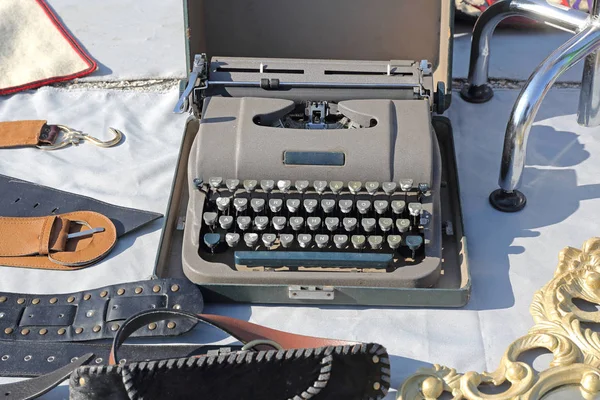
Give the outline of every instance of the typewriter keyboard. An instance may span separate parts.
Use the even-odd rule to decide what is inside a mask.
[[[373,268],[387,270],[419,262],[425,255],[425,232],[431,219],[431,211],[424,200],[430,195],[430,186],[407,179],[394,182],[256,180],[225,179],[211,176],[208,181],[194,180],[195,187],[205,194],[201,225],[199,254],[208,261],[223,252],[233,252],[235,265],[250,267],[302,267]]]

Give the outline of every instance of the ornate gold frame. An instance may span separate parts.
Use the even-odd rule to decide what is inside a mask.
[[[530,309],[535,323],[526,335],[513,342],[506,351],[496,371],[479,373],[471,372],[460,374],[454,369],[439,365],[420,369],[406,380],[398,391],[398,400],[436,400],[445,392],[452,394],[453,399],[482,400],[506,400],[510,399],[527,400],[538,400],[553,390],[568,385],[578,385],[583,399],[600,398],[600,335],[589,328],[582,327],[582,323],[600,323],[600,313],[583,311],[572,302],[576,298],[600,304],[600,238],[593,238],[586,241],[581,250],[568,247],[559,253],[559,263],[554,276],[544,287],[535,293]],[[549,368],[537,374],[529,364],[517,360],[520,354],[535,348],[544,348],[553,353],[553,359]],[[497,386],[507,381],[511,384],[509,389],[499,394],[486,394],[479,391],[478,386],[485,383]]]

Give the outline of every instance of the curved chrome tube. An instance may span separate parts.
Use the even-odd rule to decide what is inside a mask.
[[[594,23],[588,26],[557,49],[537,67],[523,88],[514,106],[506,129],[499,181],[499,185],[505,192],[512,193],[520,184],[525,158],[527,141],[532,124],[543,100],[548,91],[559,76],[584,58],[600,49],[600,25]]]
[[[504,0],[496,3],[489,7],[478,19],[473,30],[470,59],[468,81],[468,86],[479,86],[487,84],[490,54],[490,41],[497,26],[502,20],[512,16],[520,16],[530,18],[573,33],[579,32],[589,24],[590,17],[587,13],[568,8],[562,8],[550,5],[544,0]]]

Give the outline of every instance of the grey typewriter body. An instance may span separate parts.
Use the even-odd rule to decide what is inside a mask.
[[[447,0],[418,5],[408,1],[384,1],[379,10],[371,10],[363,0],[316,2],[323,8],[357,16],[345,7],[357,7],[375,15],[390,33],[406,32],[408,26],[398,27],[386,11],[398,13],[416,11],[435,14],[422,25],[431,30],[421,36],[424,45],[404,44],[405,55],[428,56],[422,59],[382,58],[395,53],[395,40],[378,32],[372,20],[355,45],[382,38],[378,45],[353,59],[350,45],[338,40],[351,32],[340,21],[328,22],[318,15],[310,32],[301,30],[302,21],[293,17],[289,27],[270,20],[263,28],[249,23],[255,13],[278,13],[289,9],[290,4],[270,0],[249,5],[231,0],[187,5],[190,12],[202,16],[205,23],[199,50],[209,50],[195,55],[191,76],[175,111],[191,111],[196,122],[188,123],[196,133],[188,153],[186,183],[189,196],[184,212],[181,265],[184,275],[223,301],[389,304],[410,304],[394,298],[397,291],[434,288],[451,274],[444,272],[444,262],[461,259],[462,225],[456,187],[446,188],[455,178],[443,166],[454,165],[453,150],[443,157],[431,114],[445,110],[449,96],[446,91],[449,44],[439,42],[444,23],[438,24],[450,8]],[[231,35],[209,35],[214,24],[237,25]],[[380,291],[372,300],[365,300],[363,295],[353,296],[362,289]],[[239,7],[226,19],[221,8],[234,1]],[[324,34],[310,49],[304,40],[316,39],[318,33]],[[460,234],[458,250],[454,236],[453,226]],[[317,56],[328,53],[332,60]],[[438,302],[416,301],[433,305]]]

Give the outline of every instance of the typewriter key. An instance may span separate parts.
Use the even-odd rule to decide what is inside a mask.
[[[281,245],[285,248],[289,248],[292,244],[294,240],[294,235],[290,234],[280,234],[280,237],[279,235]]]
[[[378,222],[379,222],[379,226],[382,231],[385,232],[389,231],[392,228],[393,224],[393,220],[390,218],[380,218]]]
[[[262,235],[262,241],[265,247],[270,248],[274,243],[276,239],[276,235],[274,234],[267,233]]]
[[[213,188],[215,190],[219,189],[223,181],[223,178],[221,177],[213,177],[209,178],[209,183],[212,189]]]
[[[265,216],[257,216],[254,221],[254,226],[255,224],[256,229],[261,231],[265,229],[268,225],[269,221],[269,218]]]
[[[265,204],[265,200],[261,198],[255,198],[250,201],[251,207],[255,213],[259,213],[263,211],[264,209]]]
[[[285,193],[287,193],[291,187],[291,181],[289,180],[280,180],[277,182],[277,186],[280,192]]]
[[[321,223],[321,218],[319,217],[310,217],[308,218],[307,219],[307,225],[309,228],[309,229],[313,231],[318,229],[320,227]]]
[[[374,235],[376,236],[369,236],[368,238],[368,242],[371,248],[371,249],[376,250],[381,249],[383,241],[383,237],[378,235]]]
[[[225,237],[226,243],[227,243],[229,247],[234,247],[238,244],[240,239],[240,235],[237,233],[227,233]]]
[[[414,183],[412,179],[401,179],[399,182],[401,190],[404,192],[407,192],[411,190],[413,186],[413,182]]]
[[[329,240],[329,236],[327,235],[321,234],[317,234],[319,235],[315,235],[315,242],[318,248],[325,248],[328,244]]]
[[[396,249],[400,246],[402,240],[402,236],[400,235],[391,235],[387,236],[387,241],[390,248],[395,250]]]
[[[333,210],[335,206],[335,200],[327,199],[323,199],[321,202],[321,208],[323,209],[324,213],[331,213]]]
[[[261,180],[260,183],[260,185],[263,191],[267,193],[269,193],[274,189],[275,185],[275,181],[273,180]]]
[[[302,194],[303,193],[306,191],[309,185],[309,181],[305,180],[296,180],[294,184],[295,187],[298,192]]]
[[[329,185],[330,189],[332,192],[332,193],[337,195],[343,188],[344,185],[343,182],[339,181],[331,181]]]
[[[361,224],[363,228],[366,232],[372,232],[376,225],[376,221],[375,218],[364,218],[361,220]]]
[[[429,225],[430,221],[430,219],[429,218],[422,215],[421,215],[419,223],[421,226],[426,227]]]
[[[301,248],[306,248],[311,245],[312,239],[312,235],[308,234],[299,234],[298,237],[298,242]]]
[[[355,229],[358,221],[357,220],[356,218],[351,217],[347,217],[343,219],[343,225],[346,231],[351,231]]]
[[[217,213],[213,212],[205,212],[203,215],[204,224],[212,228],[216,224],[217,218]]]
[[[338,203],[341,212],[345,214],[350,213],[352,209],[353,205],[353,201],[351,200],[340,200]]]
[[[215,250],[213,249],[219,244],[221,239],[221,235],[217,233],[209,233],[204,235],[203,239],[205,244],[211,251],[211,252]]]
[[[318,205],[318,201],[315,199],[305,199],[303,203],[305,209],[307,213],[313,213]]]
[[[337,249],[342,249],[346,248],[348,241],[348,236],[346,235],[334,235],[333,241]]]
[[[240,183],[241,182],[237,179],[227,179],[225,183],[229,191],[234,192],[236,191]]]
[[[247,233],[245,234],[244,235],[244,240],[247,246],[250,247],[255,247],[258,241],[258,234],[254,233]]]
[[[327,229],[330,231],[334,231],[338,229],[339,223],[339,218],[335,217],[327,217],[325,220],[325,224]]]
[[[289,212],[291,213],[295,213],[298,209],[300,205],[300,200],[298,199],[288,199],[286,202],[286,206]]]
[[[365,184],[365,188],[367,191],[369,195],[374,195],[377,191],[379,188],[379,182],[366,182]]]
[[[366,241],[366,237],[363,235],[353,235],[351,238],[351,242],[354,248],[358,250],[364,248]]]
[[[246,198],[235,198],[233,202],[235,208],[237,212],[242,212],[246,210],[247,208],[248,203],[248,199]]]
[[[302,217],[294,217],[290,218],[290,225],[294,231],[296,231],[300,230],[303,226],[304,222],[304,218]]]
[[[234,220],[233,216],[220,216],[219,219],[219,223],[222,229],[226,230],[230,229],[232,225]]]
[[[387,211],[389,206],[389,202],[386,200],[378,200],[374,202],[374,206],[375,210],[379,215],[383,214]]]
[[[318,180],[313,182],[313,186],[316,192],[321,195],[323,194],[327,187],[327,181],[324,181]]]
[[[286,217],[278,216],[272,218],[273,227],[277,230],[279,231],[284,229],[286,225],[287,220]]]
[[[408,231],[410,227],[410,221],[407,219],[397,219],[396,222],[396,226],[398,230],[400,233],[404,233]]]
[[[239,229],[243,230],[247,230],[249,227],[251,223],[251,218],[248,216],[240,216],[237,218],[237,222]]]
[[[421,236],[415,235],[407,235],[405,241],[406,244],[412,252],[412,259],[413,257],[414,259],[416,250],[423,244],[423,239]]]
[[[423,194],[427,193],[430,189],[429,185],[426,183],[419,183],[418,186],[419,192]]]
[[[271,212],[276,213],[280,211],[282,207],[283,203],[283,200],[281,199],[270,199],[269,202],[269,207],[271,211]]]
[[[256,180],[244,180],[243,183],[244,188],[247,193],[250,193],[254,191],[258,183]]]
[[[357,211],[358,210],[360,214],[365,214],[370,210],[371,206],[371,201],[365,200],[360,200],[356,202]]]
[[[218,197],[216,200],[217,208],[218,206],[219,211],[223,211],[227,210],[231,202],[231,198],[229,197]]]
[[[352,194],[357,195],[355,194],[359,193],[362,188],[362,182],[358,181],[352,181],[348,182],[348,188]]]
[[[397,185],[395,182],[385,182],[382,184],[382,188],[385,193],[389,196],[393,194],[396,191]]]
[[[406,202],[402,200],[393,200],[391,204],[392,210],[394,214],[402,214],[403,210],[404,211],[406,204]]]
[[[419,216],[422,210],[422,204],[420,203],[412,202],[408,204],[408,209],[411,216]]]

